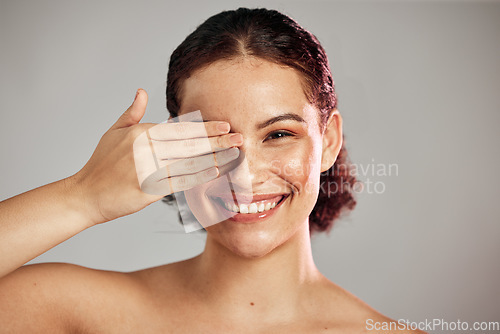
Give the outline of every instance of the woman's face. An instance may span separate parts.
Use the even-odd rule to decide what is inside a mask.
[[[318,110],[309,103],[303,91],[297,71],[257,58],[252,57],[228,61],[219,61],[191,75],[183,84],[180,115],[200,109],[204,120],[217,120],[229,122],[233,133],[241,133],[243,137],[240,158],[243,163],[231,172],[231,178],[220,178],[185,192],[187,201],[199,222],[206,227],[208,236],[238,255],[251,258],[262,256],[290,239],[300,227],[304,227],[317,199],[324,147],[332,144],[324,139],[320,127]],[[251,214],[240,213],[236,215],[225,208],[223,202],[232,202],[227,190],[222,190],[229,182],[236,196],[254,196],[250,199],[257,207],[259,212]],[[213,225],[203,224],[208,211],[214,210],[235,216]],[[274,208],[268,209],[272,202],[278,202]]]

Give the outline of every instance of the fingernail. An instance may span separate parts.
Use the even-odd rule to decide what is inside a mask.
[[[234,145],[241,145],[243,143],[243,139],[241,134],[232,134],[229,138],[230,143]]]
[[[225,133],[229,132],[230,128],[230,125],[228,123],[224,122],[220,122],[219,124],[218,122],[217,128],[220,132]]]
[[[226,152],[227,158],[232,160],[238,157],[240,153],[238,148],[233,147],[233,148],[228,149]]]
[[[218,167],[213,167],[215,168],[211,168],[207,173],[207,176],[210,177],[214,177],[214,178],[218,176],[219,175],[219,171]]]
[[[136,100],[139,93],[139,89],[138,89],[135,96],[134,101],[135,103],[135,99]]]

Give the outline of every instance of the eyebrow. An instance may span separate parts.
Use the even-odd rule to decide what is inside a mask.
[[[264,122],[257,124],[256,128],[258,129],[262,129],[267,127],[277,122],[288,120],[291,120],[299,122],[306,123],[304,119],[300,116],[298,114],[290,113],[285,113],[272,118],[271,118]]]
[[[269,119],[264,122],[257,124],[256,127],[259,130],[267,127],[275,123],[282,121],[291,120],[303,123],[307,123],[306,122],[302,117],[297,114],[291,113],[285,113]],[[203,122],[209,122],[212,120],[207,119],[203,119],[202,123]]]

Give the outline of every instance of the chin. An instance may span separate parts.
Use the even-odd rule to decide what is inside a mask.
[[[265,229],[260,229],[255,226],[245,225],[238,225],[227,221],[208,227],[207,230],[208,236],[237,256],[249,259],[255,259],[263,257],[267,255],[286,242],[291,236],[291,231],[284,233],[287,231],[276,231],[269,226]]]

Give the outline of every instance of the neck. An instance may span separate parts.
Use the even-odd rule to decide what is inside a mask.
[[[254,316],[259,318],[272,316],[295,318],[301,301],[313,282],[317,282],[323,277],[316,268],[312,256],[308,224],[303,224],[290,239],[264,256],[257,258],[246,258],[232,252],[208,235],[204,252],[196,258],[194,265],[193,279],[192,283],[197,296],[210,306],[213,311],[218,310],[223,314],[227,314],[248,319]]]

